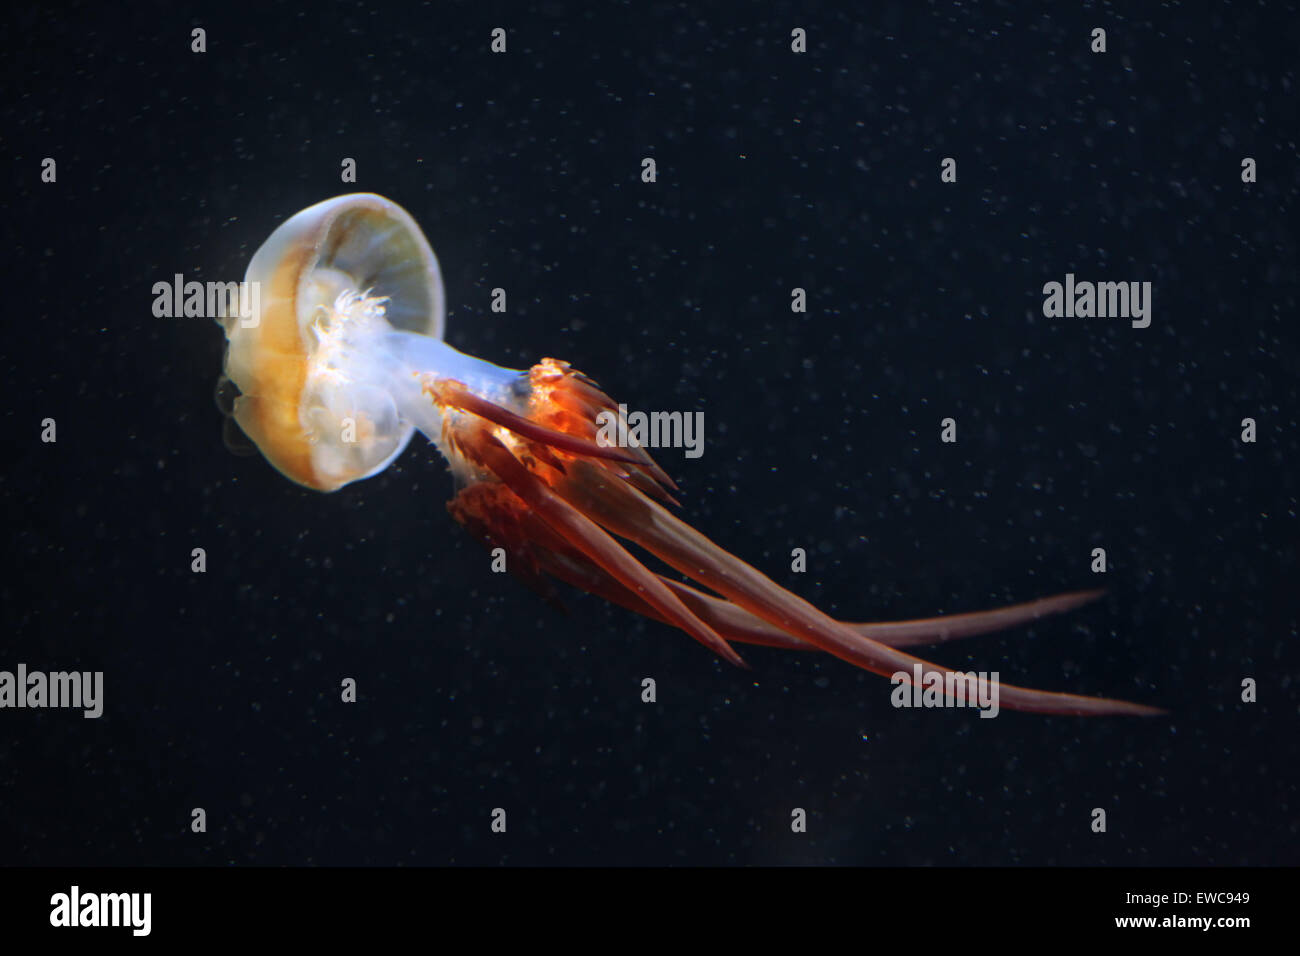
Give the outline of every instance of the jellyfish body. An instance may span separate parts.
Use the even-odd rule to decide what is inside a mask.
[[[529,370],[510,370],[463,354],[442,342],[444,298],[438,261],[412,217],[398,206],[374,194],[352,194],[319,203],[285,221],[253,256],[245,281],[260,283],[261,311],[250,323],[235,317],[223,320],[229,342],[225,373],[239,387],[233,418],[272,465],[300,485],[326,492],[380,472],[399,455],[417,429],[437,446],[449,463],[459,491],[448,507],[453,517],[492,546],[505,548],[511,570],[544,591],[555,578],[683,630],[728,661],[743,665],[731,642],[822,651],[897,681],[953,688],[955,672],[904,653],[901,647],[987,633],[1074,608],[1099,596],[1097,591],[1074,592],[991,611],[914,621],[850,624],[833,619],[717,545],[671,513],[673,483],[642,448],[603,445],[600,424],[623,413],[594,383],[559,360],[544,359]],[[1120,701],[1000,685],[1000,704],[1009,708],[1061,714],[1154,714],[1158,709]],[[631,554],[619,540],[633,542],[704,589],[655,572]]]
[[[327,200],[296,214],[276,229],[251,260],[244,282],[259,285],[260,312],[248,322],[238,315],[221,319],[229,339],[224,372],[241,391],[232,408],[234,419],[272,465],[292,480],[318,491],[332,491],[383,470],[405,448],[417,427],[436,435],[436,410],[420,397],[420,385],[406,370],[440,368],[494,395],[516,375],[462,354],[443,344],[444,292],[437,260],[418,226],[402,208],[374,194],[354,194]]]

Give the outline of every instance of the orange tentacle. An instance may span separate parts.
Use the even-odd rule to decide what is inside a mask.
[[[847,625],[860,635],[896,648],[935,644],[1000,631],[1075,609],[1100,598],[1105,592],[1101,589],[1069,592],[993,609],[927,618],[888,622],[852,623]]]
[[[463,442],[464,447],[473,449],[480,463],[494,473],[538,515],[549,527],[678,627],[733,664],[743,667],[747,666],[737,653],[717,632],[694,616],[660,579],[634,558],[594,522],[550,490],[516,459],[508,449],[484,429],[473,439]]]
[[[672,567],[772,625],[857,666],[886,677],[901,673],[910,684],[914,665],[922,666],[922,681],[933,671],[943,679],[953,671],[864,637],[778,585],[648,499],[611,480],[608,475],[581,462],[574,462],[556,490],[579,510],[616,535],[637,543]],[[1003,684],[1000,689],[1002,705],[1015,709],[1064,714],[1155,714],[1159,710],[1122,701],[1034,690]]]
[[[888,646],[947,640],[1000,629],[1075,607],[1095,598],[1100,592],[1074,592],[1006,608],[942,618],[852,626],[833,619],[723,549],[646,496],[661,491],[655,483],[666,478],[645,452],[634,448],[617,457],[593,441],[592,409],[613,408],[610,400],[565,365],[548,360],[530,372],[534,390],[527,419],[468,393],[459,383],[434,382],[429,389],[436,399],[513,432],[520,440],[504,443],[483,426],[456,425],[455,445],[505,484],[549,530],[538,536],[536,527],[518,529],[542,540],[528,553],[542,571],[677,627],[733,663],[744,664],[724,638],[794,648],[817,647],[868,671],[913,682],[913,666],[920,666],[922,681],[957,673]],[[1007,708],[1058,714],[1159,714],[1156,708],[1116,700],[1034,690],[1002,684],[999,703]],[[717,598],[653,574],[610,537],[610,533],[638,544],[670,566],[722,596]]]
[[[935,644],[1004,630],[1082,606],[1102,596],[1103,590],[1070,592],[991,610],[900,621],[860,623],[840,622],[859,635],[894,648]],[[789,635],[728,601],[696,590],[684,584],[669,580],[668,584],[697,615],[733,641],[798,650],[813,650],[815,646]]]
[[[531,421],[501,406],[480,397],[470,391],[460,382],[442,379],[430,379],[424,383],[424,390],[440,404],[453,406],[504,427],[521,436],[571,454],[637,465],[640,460],[635,454],[615,447],[607,447],[592,440],[549,428]]]

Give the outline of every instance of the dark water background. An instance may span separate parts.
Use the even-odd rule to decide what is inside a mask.
[[[104,670],[107,714],[0,711],[0,863],[531,864],[543,863],[1252,864],[1297,863],[1297,142],[1296,5],[884,4],[552,4],[217,6],[201,11],[88,3],[4,13],[3,117],[6,331],[1,346],[5,538],[0,668]],[[1028,685],[1165,705],[1169,719],[1084,719],[892,709],[888,682],[826,657],[749,649],[749,673],[724,665],[680,633],[578,594],[563,617],[506,575],[442,510],[453,486],[437,453],[420,439],[383,475],[327,496],[297,488],[263,462],[227,452],[212,397],[224,341],[210,320],[153,317],[153,282],[239,279],[258,244],[295,210],[361,188],[405,205],[431,239],[446,277],[451,344],[503,365],[566,358],[634,408],[705,412],[704,457],[658,456],[682,487],[683,515],[716,540],[839,617],[878,619],[977,609],[1099,583],[1087,566],[1094,546],[1109,553],[1108,598],[1064,618],[935,650],[931,657]],[[1041,286],[1070,271],[1081,279],[1153,282],[1153,323],[1142,331],[1119,319],[1044,319]],[[508,28],[509,54],[486,52],[492,27]],[[492,287],[509,290],[508,314],[487,311]],[[809,549],[808,574],[788,572],[793,547]],[[357,186],[339,184],[342,157],[358,160]],[[191,27],[208,29],[208,53],[189,53]],[[58,184],[39,183],[42,157],[58,159]],[[958,419],[959,444],[938,443],[945,416]],[[808,314],[790,313],[791,287],[808,289]],[[360,703],[339,703],[342,678],[358,680]],[[943,156],[958,159],[958,183],[938,182]],[[489,832],[491,808],[508,809],[508,834]],[[791,28],[808,30],[809,53],[789,52]],[[809,833],[790,833],[791,808],[809,811]],[[1259,703],[1240,703],[1242,678],[1259,680]],[[1088,53],[1094,26],[1108,30],[1108,53]],[[659,183],[639,182],[642,157],[657,159]],[[1108,810],[1108,833],[1089,832],[1091,808]],[[1259,182],[1240,183],[1242,157],[1258,160]],[[207,809],[208,833],[189,832],[191,808]],[[58,420],[58,444],[38,441],[44,417]],[[1239,442],[1242,418],[1258,420],[1258,443]],[[207,574],[189,572],[193,547],[207,549]],[[645,676],[658,680],[659,703],[640,703]]]

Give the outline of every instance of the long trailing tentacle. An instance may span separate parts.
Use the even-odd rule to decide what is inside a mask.
[[[989,610],[909,620],[860,623],[840,622],[861,636],[894,648],[930,645],[1005,630],[1077,608],[1101,597],[1104,590],[1070,592]],[[790,635],[732,603],[675,581],[668,581],[669,585],[698,616],[732,641],[798,650],[815,650],[815,646]]]
[[[1083,606],[1101,597],[1105,592],[1101,589],[1071,592],[989,610],[902,621],[859,623],[841,622],[858,634],[894,648],[928,645],[1005,630]],[[817,651],[817,646],[789,634],[727,600],[661,575],[663,581],[695,615],[731,642],[802,651]],[[530,551],[523,564],[525,580],[531,580],[531,572],[540,572],[648,617],[668,623],[649,606],[598,567],[555,540]],[[528,540],[540,541],[545,529],[533,526],[526,534]],[[499,544],[523,538],[507,532],[492,540]],[[473,514],[458,518],[467,525],[474,522]],[[480,536],[491,537],[491,531],[480,529]],[[512,561],[511,567],[521,567],[520,562]]]
[[[952,671],[862,636],[774,582],[656,504],[577,460],[557,489],[573,505],[613,533],[633,541],[675,569],[778,628],[862,668],[884,676],[902,674],[910,684],[915,667],[920,666],[923,682],[932,671],[945,686]],[[1158,710],[1117,700],[1041,691],[1004,684],[1000,686],[1001,703],[1008,708],[1060,714],[1153,714]]]
[[[517,518],[525,540],[537,540],[529,552],[532,567],[680,628],[733,663],[743,663],[726,639],[798,649],[817,648],[875,673],[911,681],[916,667],[925,683],[937,678],[946,688],[955,672],[888,646],[940,641],[1004,628],[1086,603],[1099,592],[1075,592],[991,611],[918,621],[857,625],[841,623],[783,588],[676,517],[651,498],[666,477],[641,449],[625,449],[621,455],[597,444],[595,418],[600,411],[617,414],[614,404],[592,384],[561,363],[546,359],[530,371],[533,393],[527,418],[472,395],[457,382],[429,381],[424,387],[436,402],[471,414],[459,417],[455,445],[484,469],[497,477],[534,517]],[[999,702],[1008,708],[1057,714],[1157,714],[1156,708],[1116,700],[1034,690],[1002,684]],[[717,593],[718,598],[652,573],[612,539],[611,534],[635,543],[681,573]]]

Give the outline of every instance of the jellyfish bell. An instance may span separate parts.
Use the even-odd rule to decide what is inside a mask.
[[[313,205],[283,222],[253,255],[244,280],[258,289],[258,315],[221,318],[228,341],[224,372],[239,390],[231,417],[272,465],[298,484],[328,492],[381,471],[403,451],[421,422],[436,427],[436,411],[419,398],[419,371],[465,358],[441,343],[444,323],[444,290],[436,256],[413,218],[397,204],[372,193],[344,195]]]
[[[443,323],[443,288],[436,257],[412,217],[397,205],[372,193],[340,196],[309,207],[282,223],[253,255],[244,281],[258,289],[259,313],[250,319],[232,315],[222,320],[229,341],[224,371],[241,391],[232,408],[234,419],[272,465],[298,484],[329,491],[383,469],[405,448],[414,427],[398,422],[390,401],[366,382],[349,381],[348,371],[338,367],[337,347],[329,332],[341,325],[336,306],[359,308],[358,294],[382,300],[388,325],[441,339]]]

